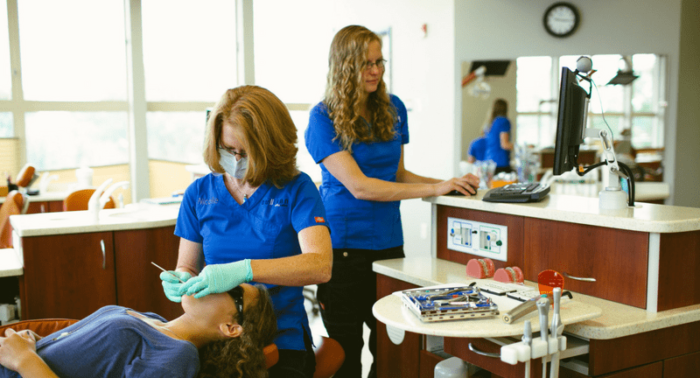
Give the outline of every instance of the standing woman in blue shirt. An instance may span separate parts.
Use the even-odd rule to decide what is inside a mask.
[[[510,164],[510,152],[514,146],[510,139],[511,131],[511,124],[507,117],[508,105],[504,99],[499,98],[495,100],[492,105],[489,117],[486,122],[488,130],[486,134],[486,149],[485,160],[493,160],[496,164],[495,174],[502,172],[510,173],[512,170]]]
[[[327,86],[324,100],[312,109],[308,128],[305,134],[306,146],[312,156],[322,169],[322,184],[320,189],[330,225],[334,259],[332,280],[328,283],[319,285],[318,298],[323,305],[322,317],[330,337],[340,342],[346,353],[345,363],[334,377],[360,377],[363,323],[367,324],[371,331],[369,348],[374,356],[376,348],[376,322],[370,310],[376,298],[376,277],[372,270],[372,263],[378,260],[404,257],[402,228],[399,207],[401,199],[443,195],[455,189],[466,195],[474,194],[479,182],[477,176],[469,175],[444,181],[420,176],[405,169],[403,159],[403,147],[409,140],[406,108],[399,98],[387,93],[383,78],[385,60],[382,55],[380,38],[373,32],[361,26],[346,26],[336,34],[331,45]],[[370,375],[376,370],[373,363]]]
[[[279,350],[279,361],[270,371],[270,377],[312,377],[315,370],[315,359],[311,344],[312,340],[302,294],[303,286],[327,282],[331,278],[332,248],[324,207],[316,187],[307,174],[296,169],[297,131],[285,106],[274,94],[262,88],[250,85],[228,90],[217,104],[208,121],[203,159],[213,172],[193,182],[185,192],[174,233],[181,238],[176,273],[184,284],[165,273],[161,274],[166,295],[174,302],[179,302],[182,295],[193,295],[197,298],[213,293],[227,292],[241,283],[251,281],[266,284],[271,295],[278,323],[278,334],[274,341]]]

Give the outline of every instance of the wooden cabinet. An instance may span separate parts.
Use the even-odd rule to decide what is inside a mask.
[[[422,339],[421,335],[410,332],[405,332],[405,336],[403,342],[399,345],[394,344],[389,338],[387,334],[386,326],[377,320],[377,378],[392,378],[396,377],[409,378],[419,378],[420,368],[420,352],[422,348]],[[396,291],[416,288],[417,286],[379,274],[377,274],[377,299],[382,298]]]
[[[31,200],[31,197],[29,197],[29,204],[27,210],[27,214],[31,214],[53,212],[59,212],[63,211],[63,201],[41,201],[35,202]]]
[[[140,311],[157,313],[169,320],[183,314],[180,304],[170,302],[164,295],[157,269],[151,265],[151,260],[164,267],[176,266],[179,238],[173,235],[174,226],[150,229],[29,237],[22,238],[24,257],[24,276],[20,277],[20,294],[22,301],[22,319],[32,319],[58,317],[81,319],[103,306],[116,304]]]
[[[22,302],[22,319],[55,318],[81,319],[103,306],[116,303],[113,237],[112,231],[95,233],[59,235],[22,238],[22,246],[24,253],[24,275],[20,277],[20,294]]]
[[[161,272],[150,263],[153,262],[167,269],[174,269],[177,263],[179,242],[180,238],[174,235],[174,226],[161,228],[134,230],[114,232],[114,241],[116,276],[116,286],[117,304],[144,312],[154,312],[169,320],[176,318],[183,313],[181,305],[170,301],[165,297],[159,276]]]
[[[539,272],[549,269],[554,269],[563,274],[581,278],[594,278],[596,282],[590,282],[573,279],[565,279],[565,288],[569,290],[641,308],[646,308],[646,287],[648,267],[648,249],[649,237],[648,233],[560,222],[531,218],[526,218],[524,222],[525,246],[525,258],[524,271],[525,279],[536,282]]]

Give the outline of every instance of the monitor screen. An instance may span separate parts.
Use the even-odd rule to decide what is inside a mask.
[[[588,108],[589,95],[582,87],[577,84],[577,74],[565,67],[562,69],[558,113],[557,128],[556,132],[553,175],[560,175],[571,170],[578,165],[577,160],[580,146],[584,140],[583,135],[586,124],[586,120]]]

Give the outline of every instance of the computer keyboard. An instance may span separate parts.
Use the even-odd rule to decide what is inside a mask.
[[[514,183],[490,190],[483,196],[483,201],[489,202],[518,203],[537,202],[545,198],[550,190],[550,186],[544,186],[538,183]]]

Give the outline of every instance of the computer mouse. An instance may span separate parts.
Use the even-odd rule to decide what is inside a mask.
[[[453,190],[449,192],[445,195],[457,195],[464,196],[464,194],[456,190]],[[478,194],[478,190],[474,188],[475,194],[472,194],[472,196],[476,196],[474,195]]]

